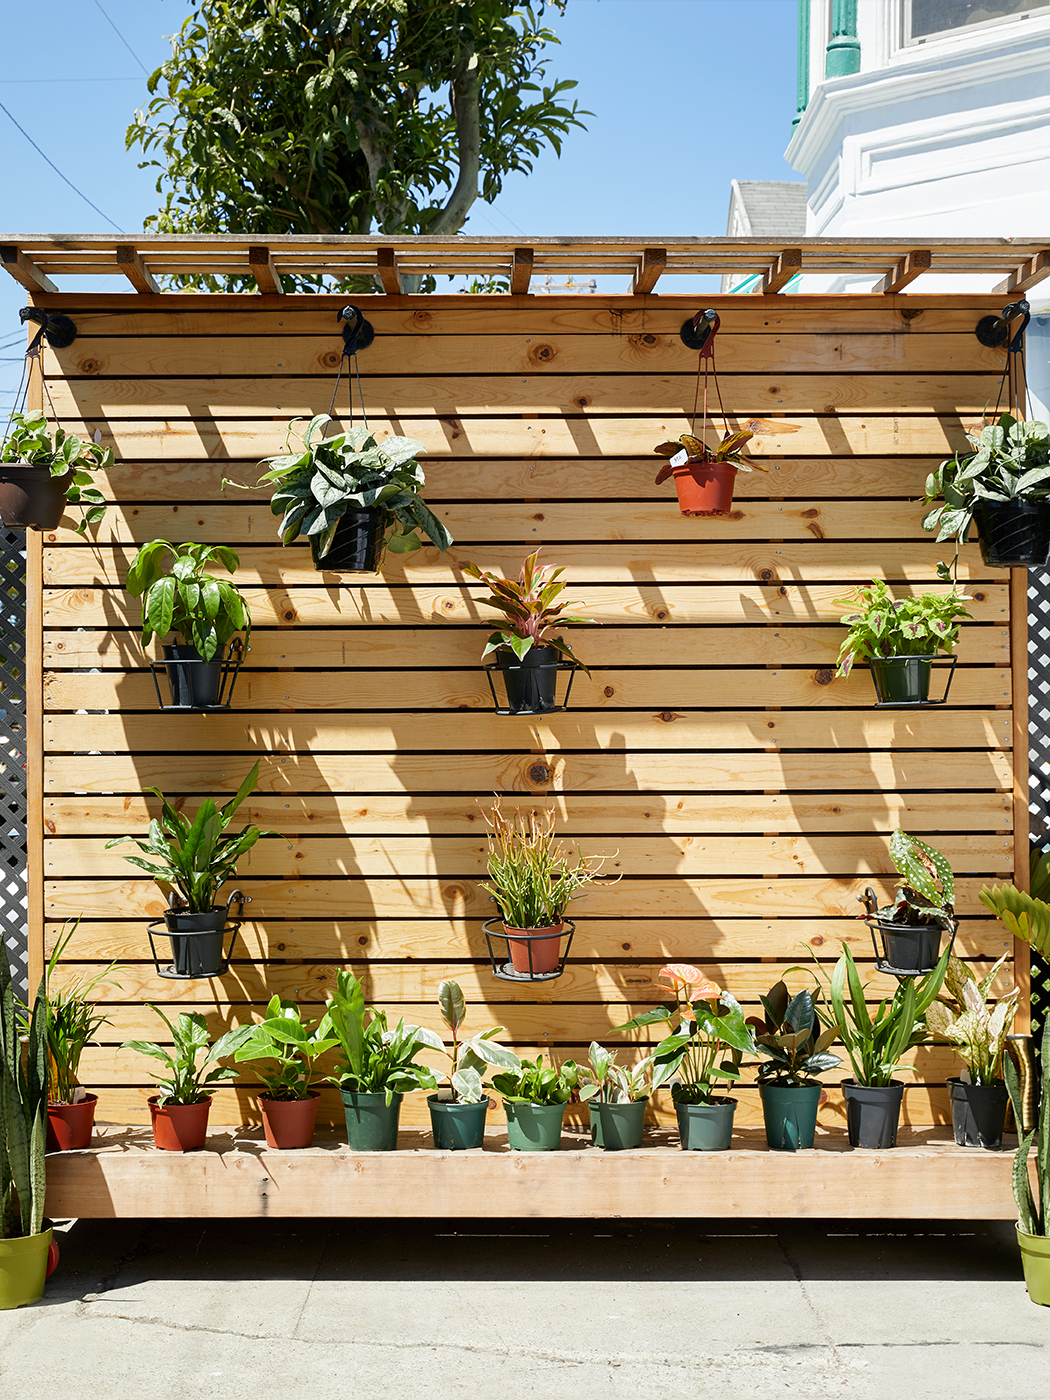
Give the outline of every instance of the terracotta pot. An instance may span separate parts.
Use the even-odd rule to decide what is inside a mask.
[[[27,463],[2,463],[0,467],[0,519],[5,527],[12,529],[34,528],[44,530],[54,529],[59,524],[65,505],[65,490],[71,479],[69,472],[60,477],[53,477],[47,467],[34,466]]]
[[[565,923],[560,922],[543,928],[531,929],[518,929],[503,923],[507,935],[511,961],[514,972],[536,974],[556,971],[560,959],[561,937]]]
[[[319,1092],[311,1091],[306,1099],[278,1100],[265,1095],[259,1096],[266,1142],[272,1148],[284,1150],[306,1148],[312,1144],[315,1129]]]
[[[205,1146],[211,1101],[210,1097],[198,1104],[161,1106],[159,1096],[153,1096],[149,1100],[155,1146],[159,1150],[182,1152],[197,1150]]]
[[[69,1151],[90,1147],[97,1096],[89,1094],[81,1101],[74,1104],[49,1103],[47,1107],[47,1151]]]
[[[728,514],[732,510],[733,493],[737,468],[729,463],[714,463],[698,460],[692,460],[672,470],[682,514],[688,516],[708,516]]]

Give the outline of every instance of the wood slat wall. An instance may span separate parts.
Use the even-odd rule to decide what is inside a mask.
[[[29,733],[32,805],[31,924],[37,970],[66,918],[82,916],[68,972],[117,957],[123,966],[106,993],[113,1024],[84,1063],[103,1121],[144,1121],[148,1063],[115,1047],[124,1036],[157,1034],[146,1001],[206,1011],[216,1029],[252,1017],[274,990],[319,1007],[338,967],[352,962],[380,1004],[436,1026],[436,984],[452,975],[469,994],[473,1026],[500,1022],[520,1050],[572,1055],[662,995],[655,975],[666,957],[695,962],[749,1004],[784,970],[813,955],[830,965],[844,939],[870,967],[873,996],[886,995],[854,897],[868,884],[890,891],[889,832],[902,825],[948,852],[959,875],[960,951],[981,967],[1011,948],[976,897],[984,880],[1012,878],[1027,862],[1027,832],[1013,833],[1027,775],[1013,765],[1024,609],[1012,602],[1009,574],[987,570],[975,544],[963,548],[960,572],[974,598],[949,707],[924,711],[876,711],[868,675],[834,679],[840,597],[856,582],[879,576],[902,588],[938,588],[934,563],[950,553],[920,531],[923,478],[997,396],[1004,357],[977,342],[972,327],[1001,297],[706,298],[723,315],[718,350],[730,420],[783,419],[751,445],[772,470],[740,477],[732,517],[686,520],[666,486],[655,487],[655,443],[688,427],[697,360],[676,335],[694,298],[360,298],[378,338],[360,357],[364,401],[374,428],[426,441],[427,500],[457,536],[453,550],[389,559],[377,578],[317,575],[304,548],[280,549],[254,464],[282,446],[289,418],[327,408],[340,350],[336,297],[291,297],[255,310],[252,298],[114,297],[38,296],[73,317],[81,332],[71,348],[43,353],[44,393],[66,426],[100,432],[120,457],[105,486],[116,505],[92,540],[63,527],[30,541],[31,654],[43,658],[42,714]],[[209,983],[160,981],[148,959],[143,918],[162,912],[160,893],[104,842],[146,828],[155,784],[177,799],[229,794],[257,758],[261,781],[246,813],[282,835],[264,840],[243,863],[240,883],[254,898],[230,975]],[[124,576],[137,545],[156,536],[232,543],[257,624],[231,715],[158,714]],[[554,802],[565,838],[611,855],[622,882],[576,903],[574,958],[560,981],[529,987],[494,980],[485,960],[484,829],[477,805],[497,792],[513,805]],[[487,615],[462,563],[513,571],[537,544],[548,562],[570,565],[570,596],[602,624],[574,638],[593,675],[576,679],[571,712],[532,719],[493,716],[479,660]],[[945,1121],[951,1052],[935,1045],[918,1051],[905,1109],[909,1122]],[[216,1122],[258,1121],[248,1077],[216,1098]],[[757,1121],[753,1066],[742,1089],[741,1121]],[[836,1074],[823,1114],[842,1119]],[[424,1121],[422,1098],[406,1104],[406,1122]],[[338,1098],[326,1093],[321,1116],[338,1119]]]

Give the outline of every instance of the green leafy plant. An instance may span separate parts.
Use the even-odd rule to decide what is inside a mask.
[[[574,1061],[566,1061],[560,1067],[544,1066],[542,1052],[535,1061],[523,1060],[518,1070],[500,1073],[493,1077],[493,1086],[506,1102],[553,1106],[569,1103],[579,1084],[579,1071]]]
[[[128,569],[127,588],[130,595],[142,598],[142,642],[146,646],[154,635],[161,639],[173,631],[185,644],[194,646],[204,660],[209,661],[242,629],[248,638],[252,628],[249,608],[236,585],[205,572],[205,566],[218,561],[232,574],[239,565],[239,555],[229,546],[188,543],[175,545],[159,538],[141,547]],[[167,554],[173,556],[170,573],[161,573]]]
[[[739,1067],[743,1053],[757,1054],[757,1047],[738,1001],[707,978],[699,969],[688,964],[667,964],[657,975],[674,989],[676,1004],[674,1011],[662,1006],[648,1011],[613,1029],[618,1032],[678,1021],[674,1029],[653,1054],[653,1090],[679,1075],[680,1080],[671,1087],[675,1103],[711,1103],[716,1080],[736,1081],[740,1078]],[[714,1008],[723,1007],[720,1015]]]
[[[578,1096],[583,1103],[592,1100],[602,1103],[628,1103],[647,1098],[651,1092],[652,1056],[647,1056],[632,1066],[619,1065],[616,1060],[616,1052],[611,1052],[595,1042],[591,1042],[588,1054],[589,1067],[579,1067],[580,1086]]]
[[[333,1033],[327,1013],[313,1022],[303,1021],[297,1004],[274,995],[269,1001],[264,1020],[251,1028],[251,1033],[237,1049],[234,1056],[237,1063],[253,1063],[269,1098],[281,1101],[305,1100],[309,1097],[317,1060],[340,1043]],[[275,1061],[275,1069],[263,1069],[259,1061]]]
[[[889,853],[901,881],[893,903],[877,910],[876,918],[901,925],[939,924],[948,931],[954,930],[956,922],[954,906],[954,877],[948,858],[928,844],[898,828],[891,836]]]
[[[928,531],[937,530],[937,541],[956,537],[961,544],[967,538],[975,509],[981,502],[1044,501],[1050,497],[1050,430],[1042,421],[1021,422],[1009,414],[1003,414],[997,424],[985,424],[978,434],[966,433],[974,449],[943,462],[927,478],[924,505],[936,505],[923,519],[923,528]]]
[[[278,533],[286,546],[303,533],[310,539],[315,563],[322,561],[332,546],[338,524],[348,509],[373,509],[382,512],[387,533],[385,545],[392,553],[406,553],[422,547],[417,530],[442,552],[452,544],[452,536],[419,497],[426,478],[415,456],[425,451],[424,443],[394,435],[377,442],[366,428],[352,427],[327,439],[319,436],[330,415],[318,415],[311,420],[302,437],[302,451],[290,450],[292,426],[303,419],[292,420],[288,430],[289,452],[263,460],[269,467],[259,482],[275,487],[270,510],[282,518]]]
[[[0,462],[23,463],[47,469],[52,478],[70,478],[64,489],[66,503],[80,507],[81,518],[76,527],[78,533],[85,533],[87,525],[97,523],[106,515],[107,501],[95,484],[90,472],[109,469],[115,461],[112,450],[81,439],[57,426],[53,434],[48,431],[47,418],[41,411],[12,413],[8,434],[0,448]]]
[[[1019,890],[1011,884],[1001,886],[984,886],[979,893],[980,900],[996,917],[1012,936],[1026,942],[1041,956],[1050,956],[1050,903]]]
[[[1012,1181],[1015,1200],[1018,1210],[1020,1231],[1029,1235],[1046,1236],[1050,1223],[1050,1016],[1044,1022],[1040,1053],[1041,1075],[1041,1090],[1036,1127],[1027,1133],[1018,1132],[1019,1141],[1013,1164]],[[1004,1062],[1004,1074],[1012,1103],[1015,1121],[1019,1126],[1026,1120],[1018,1071],[1012,1060],[1007,1056]],[[1037,1191],[1033,1194],[1029,1170],[1029,1161],[1033,1145],[1036,1149],[1034,1159]]]
[[[564,637],[552,635],[554,629],[567,623],[588,624],[595,620],[564,612],[565,608],[579,605],[556,601],[567,585],[560,578],[565,572],[565,567],[537,566],[539,549],[527,557],[516,582],[470,563],[463,564],[463,573],[486,584],[492,596],[481,601],[505,614],[507,623],[490,634],[481,659],[495,652],[509,651],[520,661],[536,646],[549,646],[589,675],[589,669],[580,661]]]
[[[136,1039],[125,1042],[121,1048],[135,1051],[160,1061],[167,1067],[168,1075],[155,1075],[161,1107],[180,1106],[202,1103],[214,1093],[221,1082],[238,1077],[238,1071],[231,1067],[207,1068],[224,1057],[233,1055],[255,1028],[249,1025],[233,1029],[212,1044],[204,1016],[198,1013],[182,1013],[173,1024],[158,1006],[148,1004],[169,1030],[173,1046],[172,1052],[155,1043]]]
[[[45,971],[48,1055],[48,1102],[58,1104],[70,1104],[77,1101],[79,1063],[84,1049],[102,1026],[109,1023],[109,1017],[100,1012],[90,997],[100,984],[109,980],[116,966],[116,961],[90,976],[80,974],[59,989],[52,987],[55,971],[79,925],[78,919],[73,927],[59,935]],[[28,1034],[30,1026],[28,1019],[23,1017],[23,1031]]]
[[[42,978],[27,1027],[25,1054],[20,1043],[20,1030],[6,946],[0,938],[0,1239],[41,1234],[46,1186],[45,1174],[47,1083],[46,987]]]
[[[752,1019],[747,1023],[752,1027],[759,1055],[765,1059],[758,1072],[759,1082],[786,1087],[812,1086],[818,1082],[815,1077],[841,1064],[841,1058],[826,1051],[839,1035],[836,1026],[821,1031],[816,1009],[821,995],[819,987],[815,995],[805,988],[792,997],[782,979],[760,998],[766,1019]]]
[[[584,857],[578,847],[575,860],[555,841],[554,832],[556,817],[554,809],[519,811],[511,818],[504,817],[497,799],[490,813],[484,813],[489,826],[487,868],[490,881],[481,881],[481,887],[493,896],[508,927],[521,929],[548,928],[562,920],[566,906],[585,886],[598,880],[606,857]]]
[[[332,1032],[338,1040],[342,1054],[336,1073],[327,1080],[344,1090],[362,1093],[384,1093],[389,1106],[395,1093],[403,1094],[418,1089],[437,1089],[437,1080],[432,1071],[415,1060],[424,1047],[446,1052],[442,1039],[425,1027],[405,1025],[402,1018],[393,1030],[388,1029],[386,1012],[366,1005],[362,982],[349,970],[339,970],[335,989],[330,994],[326,1009]]]
[[[459,1103],[478,1103],[483,1099],[485,1086],[483,1077],[490,1066],[506,1070],[520,1070],[521,1062],[517,1055],[494,1040],[496,1036],[505,1033],[505,1027],[497,1026],[461,1041],[458,1035],[466,1020],[466,1002],[459,984],[453,981],[441,981],[438,990],[438,1002],[442,1017],[452,1035],[452,1049],[445,1051],[451,1062],[449,1079],[452,1101]]]
[[[235,796],[220,809],[210,797],[203,800],[192,821],[175,809],[157,788],[144,789],[161,800],[161,817],[151,820],[149,839],[145,841],[127,835],[107,842],[107,849],[130,841],[153,860],[127,855],[126,860],[151,874],[164,891],[176,890],[190,913],[205,913],[213,910],[219,888],[234,875],[238,860],[262,837],[279,834],[251,825],[232,835],[228,829],[239,806],[254,789],[258,779],[258,762],[244,780]]]
[[[659,471],[655,479],[657,485],[671,477],[680,454],[686,453],[682,463],[727,463],[746,473],[754,470],[769,471],[764,463],[743,456],[742,451],[747,442],[755,435],[752,431],[727,432],[714,451],[707,447],[703,440],[691,434],[682,434],[678,440],[661,442],[654,450],[656,454],[673,459]]]
[[[854,609],[840,619],[850,629],[841,645],[836,676],[848,677],[854,664],[862,660],[910,655],[933,655],[939,651],[952,652],[958,640],[959,619],[972,617],[962,604],[971,597],[955,587],[947,594],[924,593],[917,596],[893,600],[884,580],[874,580],[870,585],[858,588],[852,598],[835,600],[836,604]],[[950,568],[940,560],[937,566],[939,577],[951,580]]]
[[[1004,954],[983,978],[978,979],[970,966],[952,954],[949,959],[945,979],[945,989],[926,1011],[926,1022],[929,1033],[952,1042],[965,1066],[967,1082],[976,1085],[990,1085],[1001,1081],[1006,1040],[1013,1024],[1020,996],[1020,989],[1014,988],[1000,999],[991,1011],[987,1004],[993,982],[1008,958]]]

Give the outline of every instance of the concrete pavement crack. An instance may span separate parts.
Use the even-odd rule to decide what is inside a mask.
[[[309,1282],[290,1334],[292,1339],[298,1339],[298,1333],[302,1318],[327,1250],[331,1234],[330,1227],[325,1234],[324,1241],[317,1260],[313,1273]]]
[[[794,1276],[800,1293],[818,1328],[824,1339],[824,1343],[837,1366],[845,1367],[846,1363],[839,1353],[835,1342],[820,1310],[811,1297],[807,1288],[799,1265],[788,1249],[779,1232],[776,1236],[777,1245]]]

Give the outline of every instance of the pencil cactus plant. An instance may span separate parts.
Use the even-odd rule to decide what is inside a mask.
[[[0,1238],[4,1239],[41,1234],[44,1210],[48,1050],[46,992],[43,980],[38,989],[29,1020],[26,1057],[23,1063],[17,1012],[7,952],[0,939]]]

